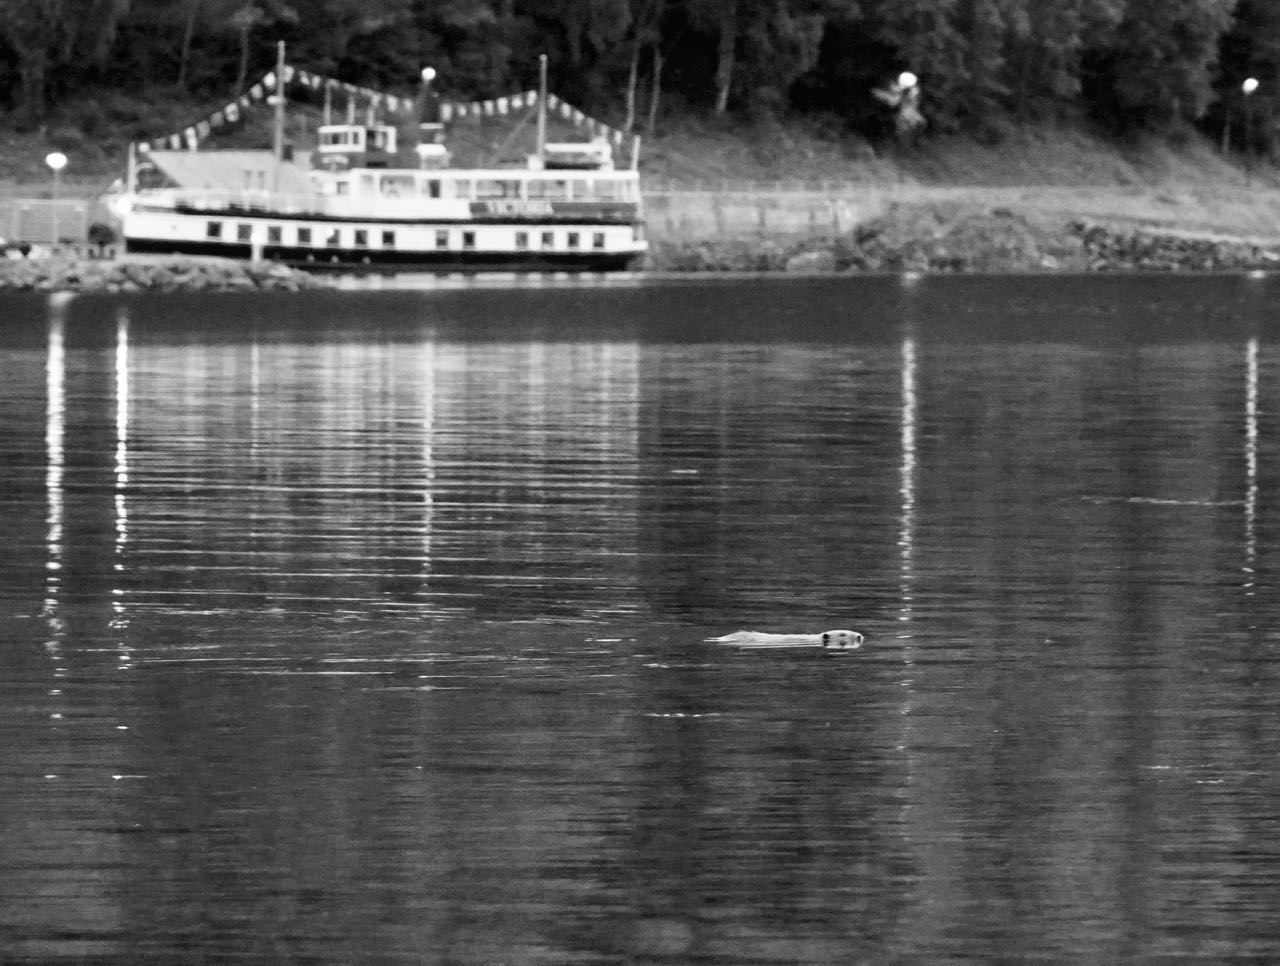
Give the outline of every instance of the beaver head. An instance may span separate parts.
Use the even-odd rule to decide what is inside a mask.
[[[859,632],[848,630],[831,630],[822,633],[821,638],[823,648],[831,650],[844,650],[861,648],[865,637]]]

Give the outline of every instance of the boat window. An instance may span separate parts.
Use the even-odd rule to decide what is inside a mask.
[[[600,200],[625,200],[626,196],[624,181],[611,180],[599,180],[594,183],[594,196]]]
[[[334,182],[335,192],[336,195],[348,195],[350,192],[350,182],[346,179],[342,179]]]
[[[279,244],[282,240],[282,230],[280,226],[275,225],[273,226],[269,226],[267,232],[267,239],[269,244]]]
[[[422,184],[422,194],[431,198],[441,198],[441,181],[438,179],[425,179]]]
[[[546,231],[541,233],[541,247],[546,250],[554,249],[554,232]]]
[[[208,221],[206,227],[206,237],[209,239],[221,239],[222,235],[222,223],[219,221]]]
[[[396,237],[394,231],[383,230],[381,237],[382,247],[387,248],[394,248],[396,243]]]
[[[605,232],[594,232],[592,240],[593,242],[593,249],[600,251],[605,249]]]
[[[578,249],[580,242],[580,236],[578,232],[568,232],[566,239],[566,246],[571,249]]]
[[[475,198],[479,200],[499,198],[520,198],[520,186],[519,181],[513,180],[485,179],[478,179],[475,183]]]
[[[297,240],[299,245],[306,245],[308,246],[312,244],[312,230],[308,227],[299,227],[297,234]]]
[[[476,246],[476,235],[474,231],[464,231],[462,236],[463,246],[464,249],[474,249]]]
[[[529,198],[556,200],[563,200],[568,198],[568,185],[566,181],[557,179],[545,180],[530,180],[528,187],[528,194]]]
[[[340,233],[339,229],[335,227],[328,230],[326,236],[326,246],[331,247],[338,247],[340,244]]]
[[[435,243],[437,248],[449,248],[449,234],[448,230],[442,229],[436,230],[436,241]]]
[[[412,196],[415,192],[415,184],[413,175],[383,175],[380,179],[380,191],[383,196],[391,198]]]
[[[355,145],[359,146],[362,142],[361,131],[345,128],[321,132],[320,139],[321,144],[325,146],[346,146]]]
[[[354,246],[359,248],[368,247],[368,230],[358,229],[354,233]]]
[[[517,231],[515,234],[515,247],[518,249],[527,249],[529,244],[529,236],[527,231]]]
[[[242,223],[237,225],[237,240],[243,242],[247,242],[251,240],[252,232],[252,226],[249,224]]]

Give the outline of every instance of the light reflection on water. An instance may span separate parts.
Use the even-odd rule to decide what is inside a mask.
[[[1272,594],[1275,362],[1265,280],[1209,279],[735,281],[344,294],[326,301],[175,299],[14,302],[1,335],[5,524],[0,662],[0,955],[7,962],[281,961],[842,963],[861,960],[1270,958],[1278,954],[1276,606]],[[863,652],[735,650],[702,641],[740,627],[786,632],[846,626],[868,633]]]

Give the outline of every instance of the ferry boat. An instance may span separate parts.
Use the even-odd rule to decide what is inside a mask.
[[[126,187],[112,203],[127,252],[199,254],[274,260],[314,269],[521,270],[609,271],[633,268],[647,252],[635,149],[630,167],[616,169],[609,139],[548,143],[545,138],[546,91],[528,97],[539,110],[537,147],[522,164],[497,167],[454,167],[445,138],[446,126],[437,118],[418,124],[416,143],[404,148],[396,124],[327,123],[318,127],[316,148],[304,155],[291,153],[277,132],[274,151],[152,150],[132,156]],[[283,96],[275,96],[278,131],[283,128]]]

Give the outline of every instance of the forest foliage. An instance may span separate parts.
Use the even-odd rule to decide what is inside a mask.
[[[1116,131],[1176,131],[1195,124],[1217,136],[1269,146],[1280,93],[1280,3],[1275,0],[0,0],[0,106],[17,126],[36,127],[57,107],[118,92],[188,99],[223,97],[242,88],[274,64],[276,40],[286,40],[290,64],[357,84],[410,94],[423,65],[437,68],[439,93],[464,99],[491,97],[534,86],[540,53],[548,55],[555,92],[624,129],[652,129],[668,112],[697,111],[762,118],[807,111],[836,114],[866,137],[886,136],[893,120],[871,91],[904,70],[918,75],[929,131],[960,131],[997,138],[1012,124],[1086,115]],[[1259,79],[1257,91],[1246,98],[1240,85],[1247,76]]]

